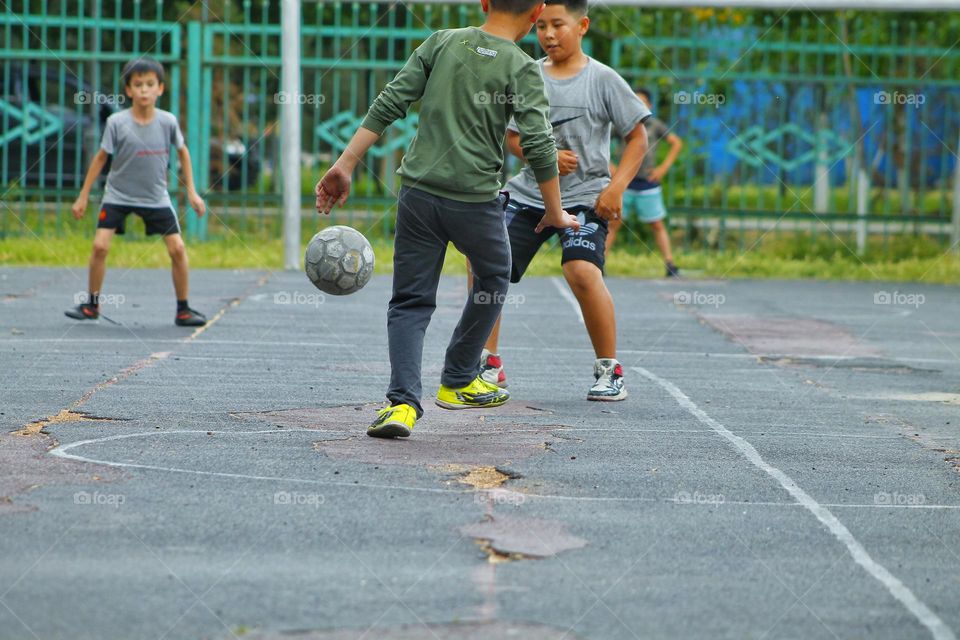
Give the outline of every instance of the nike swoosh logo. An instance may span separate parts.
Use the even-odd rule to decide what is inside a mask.
[[[582,117],[582,115],[572,117],[563,119],[555,122],[551,122],[551,126],[555,128],[565,123]]]

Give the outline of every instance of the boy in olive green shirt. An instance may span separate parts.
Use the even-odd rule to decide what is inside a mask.
[[[524,154],[542,193],[545,212],[538,227],[579,228],[576,219],[561,209],[556,147],[548,117],[549,109],[539,68],[515,43],[526,35],[543,9],[542,0],[480,0],[487,17],[483,26],[437,31],[418,47],[398,74],[378,96],[349,145],[316,186],[317,209],[324,214],[348,199],[353,169],[389,124],[405,116],[410,105],[421,98],[420,127],[398,170],[403,185],[398,198],[392,299],[388,307],[388,338],[392,373],[387,397],[392,405],[381,410],[366,433],[375,437],[407,437],[421,414],[421,364],[424,334],[436,305],[436,294],[447,245],[450,241],[469,259],[473,269],[473,287],[448,347],[436,404],[447,409],[494,407],[508,401],[509,393],[479,378],[479,361],[483,344],[500,312],[509,283],[511,259],[503,212],[508,196],[500,194],[504,136],[511,117],[516,122]]]

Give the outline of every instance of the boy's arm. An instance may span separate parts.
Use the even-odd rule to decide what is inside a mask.
[[[201,218],[205,213],[205,204],[203,200],[196,191],[193,173],[191,156],[186,146],[182,145],[177,150],[178,159],[182,170],[188,198],[191,207]]]
[[[316,206],[318,213],[329,214],[334,206],[343,205],[348,198],[352,180],[352,173],[363,157],[389,125],[398,119],[405,117],[411,104],[423,96],[436,41],[434,34],[416,49],[392,81],[385,86],[371,106],[367,114],[346,148],[315,186]]]
[[[578,159],[576,153],[571,150],[565,149],[558,149],[558,170],[560,176],[564,176],[575,171],[578,163]],[[508,151],[517,157],[522,161],[524,160],[522,149],[520,143],[520,137],[518,132],[508,129],[507,136],[505,141]]]
[[[101,148],[97,152],[94,157],[89,168],[79,194],[71,208],[73,214],[76,219],[82,218],[88,205],[89,195],[94,182],[101,173],[109,155]]]
[[[363,157],[379,138],[380,134],[369,129],[362,125],[356,132],[346,148],[337,160],[324,175],[315,187],[316,207],[319,213],[329,214],[334,206],[344,204],[348,197],[352,180],[352,173]]]
[[[430,71],[438,36],[433,34],[413,52],[399,72],[382,90],[372,104],[360,126],[379,135],[395,121],[405,117],[410,106],[422,97]]]
[[[633,178],[639,170],[648,147],[646,129],[641,122],[626,136],[626,144],[618,166],[610,182],[604,190],[600,193],[594,206],[597,215],[606,220],[619,219],[621,214],[623,193]]]
[[[683,147],[682,139],[676,135],[671,133],[666,136],[666,141],[670,148],[663,162],[652,170],[650,173],[649,179],[657,182],[661,182],[676,160]]]
[[[505,143],[508,151],[522,161],[525,160],[520,143],[520,137],[519,132],[507,129]]]

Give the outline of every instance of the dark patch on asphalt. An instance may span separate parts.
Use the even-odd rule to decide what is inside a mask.
[[[897,361],[883,358],[843,358],[839,359],[827,357],[814,358],[810,357],[782,356],[772,356],[762,355],[757,359],[762,363],[773,364],[779,366],[794,366],[815,368],[843,369],[869,373],[902,374],[941,374],[942,370],[921,368],[910,366]]]
[[[52,457],[46,454],[55,443],[52,438],[45,435],[37,437],[10,434],[0,437],[0,480],[0,515],[31,511],[36,507],[26,503],[13,501],[16,496],[40,487],[59,485],[76,485],[115,481],[122,477],[121,472],[111,468]]]
[[[748,351],[757,354],[782,354],[786,356],[836,356],[868,358],[884,355],[879,349],[866,342],[862,336],[856,336],[847,330],[835,324],[813,318],[723,314],[697,314],[705,323]]]
[[[543,411],[519,403],[488,410],[429,410],[418,423],[410,439],[371,439],[364,434],[380,404],[353,405],[260,412],[230,413],[232,417],[245,420],[263,421],[281,428],[304,428],[346,436],[341,438],[320,440],[314,443],[315,449],[327,456],[367,463],[442,467],[446,465],[465,465],[471,467],[494,467],[545,453],[555,438],[553,432],[566,428],[561,425],[541,425],[515,422],[515,418],[534,415],[543,416]]]
[[[264,631],[248,632],[244,629],[235,630],[229,638],[241,637],[247,640],[355,640],[359,637],[367,636],[381,640],[421,640],[432,638],[443,640],[503,640],[509,638],[516,638],[522,640],[579,640],[579,637],[568,630],[538,624],[497,621],[492,622],[405,625],[391,628],[363,628],[322,631]]]
[[[487,543],[490,549],[503,556],[519,556],[525,558],[543,558],[553,556],[564,551],[581,548],[587,545],[587,540],[567,533],[564,524],[559,521],[503,515],[488,515],[483,522],[460,526],[461,533]],[[502,561],[502,557],[490,561]]]

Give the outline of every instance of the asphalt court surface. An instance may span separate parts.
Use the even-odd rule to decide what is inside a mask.
[[[513,399],[499,410],[446,412],[425,399],[426,413],[408,441],[379,441],[363,435],[388,383],[385,324],[390,277],[377,276],[363,291],[345,298],[323,297],[297,272],[193,271],[191,304],[216,320],[201,331],[175,327],[169,271],[110,270],[105,313],[119,324],[72,322],[61,314],[85,286],[85,270],[0,268],[0,638],[954,638],[960,629],[960,417],[960,298],[956,287],[873,283],[608,279],[618,314],[620,354],[631,398],[621,403],[587,403],[594,354],[563,281],[531,278],[510,289],[501,344]],[[444,277],[424,353],[424,387],[429,396],[437,386],[444,350],[467,293],[462,278]]]

